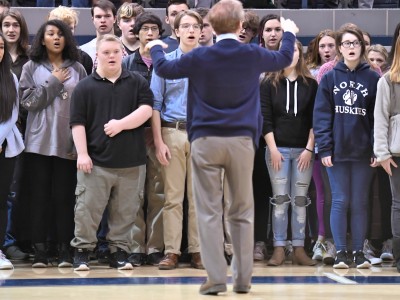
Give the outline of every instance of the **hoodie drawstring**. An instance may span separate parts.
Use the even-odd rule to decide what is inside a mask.
[[[289,112],[290,94],[290,82],[288,78],[286,78],[287,84],[287,93],[286,110],[288,114]],[[294,114],[296,117],[297,113],[297,89],[298,83],[297,85],[297,80],[295,81],[294,90]]]

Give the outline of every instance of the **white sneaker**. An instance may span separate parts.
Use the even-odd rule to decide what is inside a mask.
[[[325,241],[325,250],[326,250],[323,256],[323,263],[326,265],[333,265],[335,260],[336,254],[336,248],[334,244],[329,241]]]
[[[389,239],[384,242],[383,241],[382,252],[380,258],[384,261],[393,261],[394,259],[393,253],[392,250],[392,239]]]
[[[312,259],[315,260],[322,261],[325,251],[326,253],[326,248],[324,242],[318,240],[315,244],[313,248],[313,254]]]
[[[264,242],[262,241],[257,241],[255,244],[254,248],[253,257],[254,261],[262,261],[265,259],[266,251],[266,246]]]
[[[370,241],[366,239],[364,242],[363,252],[366,259],[367,259],[370,261],[371,265],[378,265],[382,263],[382,259],[375,256],[376,255],[375,253],[376,249],[368,242]]]
[[[284,248],[285,255],[285,259],[289,261],[292,261],[293,252],[293,248],[292,243],[291,241],[287,241],[286,244],[286,246]]]
[[[376,257],[377,248],[376,250],[371,244],[368,239],[365,239],[363,247],[363,250],[364,254],[368,254],[367,253],[375,257]]]
[[[375,257],[370,254],[366,253],[364,253],[366,259],[367,258],[371,263],[371,265],[379,265],[383,263],[381,262],[383,262],[381,258],[379,258]]]
[[[13,265],[12,264],[6,257],[0,249],[0,270],[4,270],[13,269]]]

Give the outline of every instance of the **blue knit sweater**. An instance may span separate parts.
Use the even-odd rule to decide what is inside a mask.
[[[293,56],[295,37],[292,33],[284,33],[281,47],[279,51],[270,51],[253,44],[243,44],[236,40],[231,38],[221,40],[211,47],[199,47],[184,55],[179,59],[168,61],[164,58],[164,54],[161,46],[154,46],[151,50],[154,69],[159,76],[169,79],[183,78],[188,77],[189,81],[187,112],[187,123],[188,135],[191,142],[200,137],[211,136],[227,137],[240,136],[250,136],[258,146],[262,128],[262,118],[260,110],[259,79],[261,73],[269,71],[276,71],[290,65]]]

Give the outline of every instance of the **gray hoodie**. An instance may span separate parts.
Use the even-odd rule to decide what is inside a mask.
[[[24,65],[20,81],[20,98],[21,104],[28,112],[27,123],[25,135],[25,152],[34,153],[49,156],[55,156],[66,159],[75,159],[77,158],[73,143],[72,136],[69,124],[70,112],[70,100],[73,90],[78,82],[86,76],[85,68],[78,62],[67,60],[64,61],[62,68],[69,68],[71,77],[66,81],[62,83],[54,76],[51,73],[53,69],[51,64],[47,60],[40,63],[30,61]]]
[[[396,83],[390,82],[389,73],[386,73],[378,82],[376,101],[374,112],[374,152],[378,162],[384,161],[393,156],[400,156],[400,153],[391,153],[389,150],[389,125],[390,117],[394,115],[400,114],[400,84]],[[400,144],[400,139],[396,142]]]

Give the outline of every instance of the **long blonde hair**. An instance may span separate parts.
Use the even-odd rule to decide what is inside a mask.
[[[396,41],[393,59],[393,61],[389,73],[390,71],[390,79],[391,81],[396,83],[400,83],[400,36],[398,36]]]

